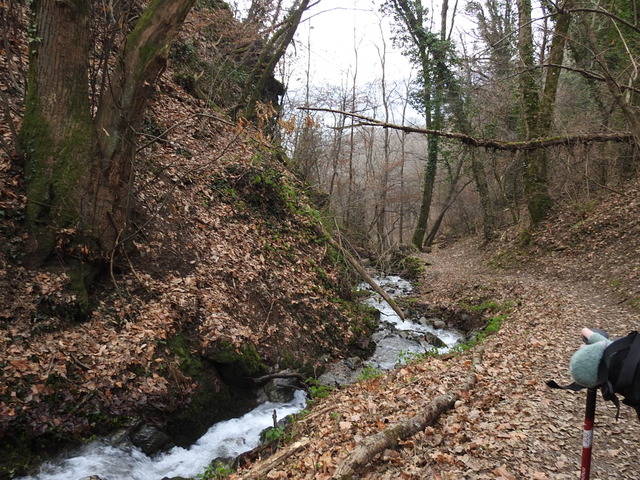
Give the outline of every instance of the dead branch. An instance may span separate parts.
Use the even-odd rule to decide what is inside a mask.
[[[255,378],[252,378],[251,381],[255,386],[263,386],[268,382],[274,379],[286,379],[293,378],[297,379],[300,383],[304,383],[305,378],[302,374],[296,373],[277,373],[275,374],[270,374]]]
[[[474,387],[476,378],[475,374],[476,366],[480,364],[483,350],[479,348],[474,353],[470,372],[458,391],[438,396],[429,404],[423,412],[410,419],[403,421],[380,432],[365,438],[356,447],[338,466],[332,478],[336,480],[344,480],[352,478],[357,472],[370,462],[373,457],[387,449],[397,447],[400,441],[404,440],[416,434],[435,422],[441,414],[453,408],[460,397],[460,392],[467,392]]]
[[[403,312],[396,303],[368,274],[364,268],[355,258],[355,257],[342,246],[319,224],[315,226],[318,234],[326,239],[328,243],[342,253],[347,260],[358,273],[388,304],[402,320],[405,320],[405,316]]]
[[[449,132],[389,123],[374,119],[355,113],[326,108],[297,107],[301,110],[334,113],[349,116],[361,120],[358,126],[374,126],[393,129],[411,133],[419,133],[457,140],[466,145],[478,148],[484,148],[490,150],[515,151],[526,151],[559,146],[569,147],[580,144],[586,144],[596,142],[625,142],[629,143],[633,141],[633,135],[629,132],[585,134],[560,136],[550,138],[519,142],[509,142],[500,140],[477,138],[458,132]]]
[[[267,474],[276,467],[285,461],[289,457],[308,445],[310,441],[306,436],[290,445],[282,448],[276,453],[268,458],[253,465],[250,470],[245,474],[237,478],[243,480],[258,479],[267,478]]]

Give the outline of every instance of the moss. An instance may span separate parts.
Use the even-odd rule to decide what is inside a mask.
[[[75,228],[79,222],[79,204],[87,176],[87,159],[89,155],[93,136],[93,132],[90,118],[80,113],[66,123],[66,132],[59,135],[59,140],[55,141],[51,134],[51,127],[44,115],[37,91],[37,82],[30,71],[29,86],[25,108],[24,120],[20,133],[20,139],[26,154],[26,165],[27,195],[26,218],[38,241],[38,253],[44,257],[52,251],[55,244],[56,231],[67,228]]]
[[[208,349],[205,355],[207,359],[217,364],[224,365],[227,376],[250,377],[258,376],[266,373],[268,368],[261,358],[254,345],[248,344],[244,344],[240,348],[236,349],[231,342],[225,341],[217,341],[213,347]]]
[[[213,423],[233,417],[245,412],[254,406],[254,397],[249,390],[228,385],[221,382],[218,371],[205,359],[197,355],[192,354],[188,339],[183,335],[176,335],[167,342],[168,350],[178,359],[180,370],[191,379],[198,387],[190,396],[188,405],[181,409],[179,413],[168,420],[166,426],[167,432],[179,446],[187,446],[204,434]]]
[[[187,341],[184,335],[176,335],[166,343],[170,353],[177,357],[179,361],[180,370],[187,376],[192,377],[197,377],[202,374],[204,367],[201,359],[192,355]]]

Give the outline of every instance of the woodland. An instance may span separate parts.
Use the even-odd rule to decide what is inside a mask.
[[[299,59],[314,50],[299,32],[323,10],[323,0],[108,0],[0,0],[0,480],[24,474],[53,452],[143,422],[164,431],[176,445],[189,445],[216,421],[238,415],[255,405],[255,387],[279,375],[300,379],[307,390],[334,360],[371,355],[377,315],[362,303],[357,285],[375,271],[403,275],[416,283],[417,296],[394,308],[437,309],[458,318],[480,318],[469,333],[477,340],[446,357],[422,356],[402,367],[316,398],[284,435],[223,475],[235,478],[575,478],[577,429],[581,406],[577,399],[545,391],[546,373],[560,377],[582,323],[590,321],[621,335],[636,327],[640,305],[640,8],[634,0],[441,0],[383,0],[367,3],[392,34],[380,37],[376,69],[355,65],[339,84],[314,85]],[[619,435],[609,441],[596,468],[597,478],[636,478],[638,433],[603,419]],[[390,75],[386,61],[390,51],[400,51],[411,65],[402,81]],[[223,472],[210,469],[201,478],[222,478]],[[464,35],[455,23],[466,18]],[[294,71],[304,82],[293,87]]]

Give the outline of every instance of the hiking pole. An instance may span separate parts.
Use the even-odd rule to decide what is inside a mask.
[[[581,463],[581,471],[580,480],[589,480],[590,475],[593,439],[593,432],[597,394],[597,389],[593,388],[588,388],[587,395],[583,433],[583,443]]]

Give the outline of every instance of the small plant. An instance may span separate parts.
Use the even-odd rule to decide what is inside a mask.
[[[362,381],[381,377],[383,374],[380,369],[376,368],[371,365],[365,365],[361,373],[357,376],[358,381]]]
[[[196,475],[196,480],[219,480],[229,476],[230,475],[235,472],[235,470],[222,462],[218,461],[214,461],[212,464],[208,465],[202,473]]]
[[[426,353],[421,353],[408,350],[403,350],[398,353],[397,358],[397,362],[401,364],[408,365],[422,361],[426,358]]]
[[[276,427],[270,428],[264,431],[264,440],[268,443],[272,443],[277,441],[281,439],[285,436],[285,427],[283,426]]]
[[[416,352],[408,350],[404,350],[399,352],[397,356],[397,361],[402,364],[407,365],[424,361],[427,357],[437,357],[441,354],[437,347],[432,346],[424,352]]]
[[[326,385],[319,384],[316,379],[308,379],[307,382],[309,385],[309,392],[312,398],[315,399],[324,398],[328,396],[331,392],[332,388]]]

